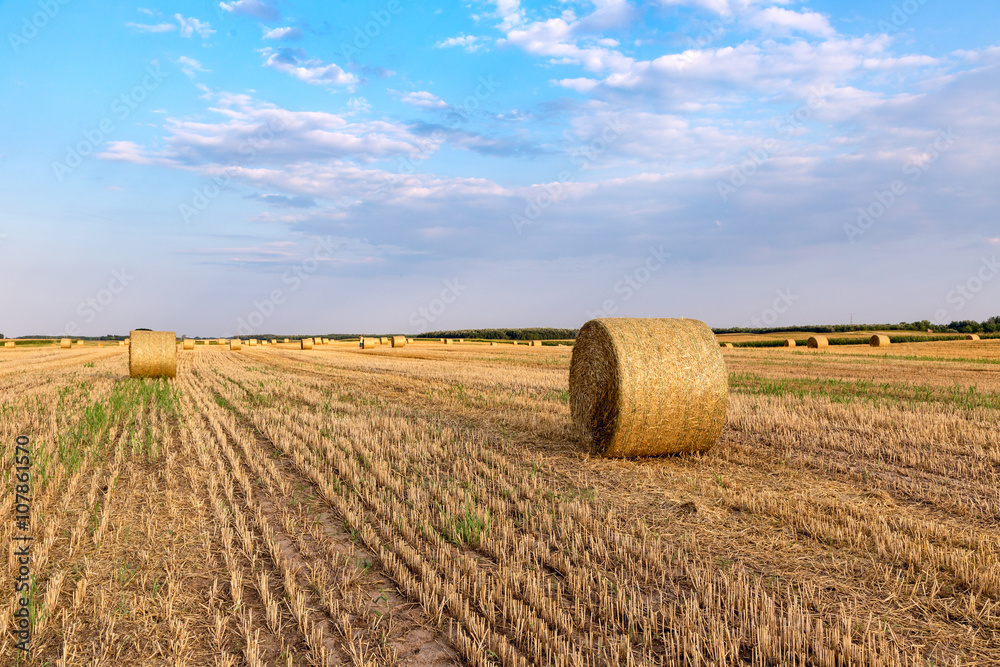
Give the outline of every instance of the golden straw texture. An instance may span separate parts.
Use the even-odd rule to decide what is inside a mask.
[[[364,337],[361,340],[360,348],[365,349],[371,349],[381,344],[378,338]]]
[[[530,346],[535,347],[535,346],[540,347],[542,346],[542,341],[540,340],[531,340],[529,344]]]
[[[890,345],[891,343],[889,336],[883,335],[873,335],[870,339],[869,344],[873,347],[885,347]]]
[[[976,341],[980,340],[980,336],[977,334],[969,334],[965,336],[965,340],[970,341]]]
[[[60,348],[63,349],[69,349],[72,347],[72,343],[71,339],[66,338],[62,338],[60,342]]]
[[[791,339],[786,339],[784,342],[784,347],[796,347],[796,341],[797,340],[789,338]]]
[[[15,343],[14,341],[10,340],[4,342],[4,347],[7,348],[14,348],[16,344]]]
[[[406,338],[403,336],[392,336],[391,340],[391,344],[393,348],[398,347],[404,347],[407,342]]]
[[[570,405],[573,419],[593,452],[610,457],[647,456],[708,450],[716,444],[724,425],[728,400],[728,378],[720,349],[713,333],[704,323],[696,320],[665,319],[603,318],[587,322],[581,329],[572,353],[570,375]]]
[[[229,341],[230,350],[241,350],[242,344],[241,340],[237,339],[233,339]]]
[[[453,344],[454,341],[451,339],[443,339],[442,342],[447,345],[449,344]]]
[[[309,350],[313,349],[314,343],[313,338],[305,338],[300,340],[300,349],[305,350]]]
[[[130,332],[129,367],[131,377],[165,377],[172,378],[176,376],[177,360],[177,353],[176,336],[174,332],[166,331],[145,331],[135,330]]]
[[[193,340],[185,339],[183,342],[183,349],[186,350],[193,350],[195,345],[195,341]]]
[[[828,348],[829,344],[827,338],[823,336],[815,336],[809,338],[807,342],[807,348],[821,349]]]
[[[722,344],[722,347],[727,348],[734,348],[734,345],[731,343],[727,342]]]

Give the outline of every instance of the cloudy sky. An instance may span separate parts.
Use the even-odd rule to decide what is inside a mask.
[[[193,335],[320,332],[408,332],[464,327],[575,326],[600,315],[700,318],[713,326],[982,319],[1000,314],[1000,2],[701,0],[416,3],[411,1],[313,2],[254,0],[93,4],[68,0],[0,1],[0,278],[0,331],[10,336],[38,333],[99,335],[146,327]]]

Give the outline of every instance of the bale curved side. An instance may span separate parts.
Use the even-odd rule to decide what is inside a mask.
[[[404,347],[407,343],[407,339],[403,336],[392,336],[391,340],[391,344],[393,348],[398,347]]]
[[[195,346],[195,341],[190,339],[185,339],[183,342],[183,349],[186,350],[193,350]]]
[[[237,339],[234,339],[229,341],[230,350],[241,350],[242,344],[241,340]]]
[[[977,334],[969,334],[965,336],[965,340],[970,341],[976,341],[980,340],[980,336]]]
[[[305,338],[300,340],[300,349],[305,350],[309,350],[313,349],[314,343],[313,338]]]
[[[174,332],[162,331],[135,330],[130,332],[129,361],[130,377],[163,377],[172,378],[176,377],[177,353],[176,336]]]
[[[732,343],[727,342],[722,344],[722,347],[725,348],[729,349],[734,348],[734,347],[733,343]]]
[[[581,329],[572,353],[570,375],[570,403],[573,419],[593,452],[608,456],[645,456],[708,450],[716,444],[724,425],[728,400],[728,379],[720,348],[711,330],[698,320],[660,319],[602,318],[587,322]]]
[[[883,335],[873,335],[870,339],[869,346],[876,347],[885,347],[890,345],[891,343],[889,336]]]
[[[784,347],[796,347],[796,343],[795,339],[786,339],[783,344]]]
[[[829,343],[827,338],[823,336],[813,336],[808,339],[807,344],[807,348],[818,349],[823,349],[829,347]]]

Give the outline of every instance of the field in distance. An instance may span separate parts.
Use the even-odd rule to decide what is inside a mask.
[[[0,349],[0,449],[9,463],[18,434],[31,435],[33,453],[33,656],[20,664],[370,665],[1000,665],[1000,340],[833,347],[828,350],[741,348],[723,350],[732,388],[726,426],[717,448],[703,455],[621,461],[593,457],[581,450],[569,416],[568,371],[572,348],[429,342],[361,350],[354,341],[299,350],[294,343],[231,350],[215,345],[180,351],[176,381],[127,379],[127,347]],[[3,599],[0,664],[15,664],[11,587]],[[15,490],[7,465],[1,501],[11,516]],[[0,578],[14,581],[13,555],[0,566]],[[7,520],[1,537],[9,544],[15,525]]]

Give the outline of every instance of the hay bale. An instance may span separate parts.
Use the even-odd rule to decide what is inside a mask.
[[[889,336],[883,335],[873,335],[870,339],[869,344],[873,347],[888,347],[891,343]]]
[[[118,341],[118,346],[125,346],[125,341]]]
[[[249,338],[248,345],[251,346],[257,346],[258,344],[258,340],[256,339],[251,338],[250,340]]]
[[[300,349],[305,350],[311,350],[314,346],[314,342],[313,338],[305,338],[300,340]]]
[[[85,345],[85,341],[82,339],[78,340],[77,339],[76,345],[79,347],[81,347]]]
[[[400,347],[404,347],[407,342],[406,338],[403,336],[391,336],[391,344],[393,348]]]
[[[370,337],[362,337],[360,343],[361,349],[371,349],[381,344],[379,338]]]
[[[60,348],[63,349],[69,349],[72,347],[72,343],[71,339],[67,338],[63,338],[60,342]]]
[[[447,345],[452,344],[453,344],[453,340],[451,339],[442,339],[442,342]]]
[[[540,340],[534,340],[530,341],[529,346],[536,347],[541,347],[542,345],[542,341]]]
[[[7,348],[13,348],[16,346],[15,342],[11,340],[8,340],[4,342],[4,347]]]
[[[290,340],[289,338],[285,338],[284,337],[283,342],[286,343],[286,344],[290,342]]]
[[[129,367],[130,377],[163,377],[172,378],[176,377],[177,357],[176,334],[171,331],[153,331],[135,330],[130,333],[131,342],[129,353]]]
[[[389,339],[386,337],[380,337],[379,339],[379,343],[383,345],[389,344]]]
[[[725,422],[728,397],[728,379],[721,351],[711,329],[701,321],[684,319],[601,318],[589,321],[581,329],[572,353],[570,375],[570,405],[573,419],[593,452],[610,457],[641,456],[706,451],[716,444]]]
[[[734,348],[734,347],[733,343],[727,342],[723,343],[722,342],[722,347],[725,348],[730,349]]]
[[[490,342],[490,346],[496,346],[496,343],[494,342]]]
[[[231,351],[236,350],[241,350],[242,346],[242,341],[238,339],[233,339],[229,341],[229,348]]]
[[[797,340],[789,338],[791,339],[786,339],[783,344],[784,347],[796,347],[796,341]]]
[[[828,339],[824,336],[813,336],[808,339],[807,344],[807,348],[818,349],[824,349],[829,347]]]
[[[183,349],[186,350],[193,350],[196,343],[192,340],[185,339],[183,342]]]
[[[970,341],[979,341],[981,337],[977,334],[968,334],[965,336],[965,340]]]

